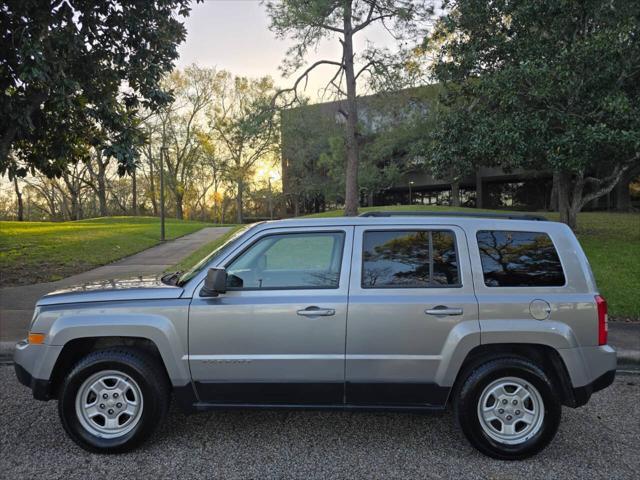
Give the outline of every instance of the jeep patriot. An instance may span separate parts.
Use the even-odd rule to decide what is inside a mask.
[[[268,408],[421,411],[451,409],[467,440],[482,453],[498,459],[521,459],[534,455],[550,443],[559,427],[562,406],[581,407],[593,393],[610,385],[615,377],[616,353],[607,343],[607,305],[597,288],[585,254],[571,230],[564,224],[523,216],[452,214],[404,215],[380,212],[359,217],[280,220],[245,226],[188,272],[84,285],[51,293],[38,300],[27,338],[16,345],[15,367],[18,380],[30,387],[36,400],[57,399],[61,424],[75,443],[92,452],[127,452],[148,438],[168,410],[171,398],[188,411],[240,408]]]

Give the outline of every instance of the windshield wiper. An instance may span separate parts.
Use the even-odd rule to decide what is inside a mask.
[[[169,285],[176,285],[178,279],[182,273],[182,271],[174,271],[176,272],[172,272],[165,274],[161,277],[161,281],[166,284]]]

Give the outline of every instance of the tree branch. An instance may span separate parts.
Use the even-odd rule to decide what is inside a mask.
[[[298,86],[302,80],[308,79],[309,73],[317,67],[324,64],[333,65],[343,68],[344,64],[341,62],[326,60],[319,60],[310,66],[297,78],[292,87],[280,90],[276,92],[272,99],[272,107],[275,107],[276,100],[282,95],[291,92],[294,94],[294,99],[290,102],[288,102],[286,106],[291,106],[294,102],[299,101],[297,90]]]
[[[588,194],[583,196],[580,202],[580,209],[589,202],[602,196],[610,192],[617,184],[620,180],[623,174],[631,167],[632,163],[630,163],[624,166],[620,165],[616,165],[613,172],[610,176],[600,179],[598,183],[601,187]],[[639,157],[635,157],[636,161]]]

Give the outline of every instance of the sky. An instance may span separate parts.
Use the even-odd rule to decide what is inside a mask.
[[[271,75],[279,87],[290,87],[296,77],[286,79],[281,76],[278,67],[284,58],[291,41],[277,39],[274,33],[269,30],[269,20],[264,6],[257,0],[205,0],[204,3],[194,4],[190,15],[185,22],[187,30],[187,39],[179,48],[180,57],[177,63],[178,69],[194,63],[204,66],[228,70],[234,74],[252,77]],[[354,45],[356,52],[364,48],[367,41],[374,42],[376,46],[393,48],[395,41],[382,27],[373,25],[356,36]],[[319,92],[333,75],[335,67],[321,66],[311,74],[305,95],[317,101]],[[340,60],[341,48],[337,38],[322,42],[315,53],[309,56],[309,64],[320,58]]]

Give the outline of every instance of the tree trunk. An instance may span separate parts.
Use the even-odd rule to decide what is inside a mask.
[[[237,193],[235,201],[236,205],[236,221],[239,225],[243,223],[243,213],[242,209],[243,201],[243,192],[244,186],[242,181],[239,181],[237,185]]]
[[[153,162],[151,158],[151,151],[149,157],[149,186],[150,194],[152,205],[153,215],[158,217],[158,205],[156,197],[156,193],[154,175],[154,169]]]
[[[559,199],[558,195],[559,191],[560,173],[554,170],[552,182],[552,187],[550,195],[550,211],[559,211]]]
[[[179,192],[177,188],[174,192],[175,200],[175,208],[176,206],[175,218],[181,220],[184,218],[183,209],[183,193]]]
[[[15,193],[17,198],[17,221],[24,221],[24,212],[23,199],[22,194],[19,187],[18,181],[16,176],[14,176],[13,180]]]
[[[100,216],[104,217],[108,216],[108,210],[106,196],[106,167],[108,162],[103,162],[101,157],[99,154],[97,161],[98,166],[97,179],[97,194],[99,202]]]
[[[369,191],[367,197],[367,206],[369,207],[373,207],[374,201],[374,195],[372,191]]]
[[[50,215],[51,213],[50,220],[55,222],[57,214],[56,203],[56,195],[55,188],[53,184],[51,184],[51,193],[50,200],[48,200],[50,205]],[[47,199],[49,199],[49,196],[47,196]]]
[[[294,217],[296,217],[300,216],[300,200],[298,195],[296,195],[292,198],[294,198]]]
[[[79,205],[78,197],[76,193],[72,191],[71,193],[70,191],[71,203],[71,219],[74,220],[80,220],[80,216]]]
[[[557,184],[558,210],[560,214],[560,221],[568,225],[573,229],[576,223],[576,218],[571,219],[570,205],[571,177],[570,173],[561,171],[556,173],[558,178]]]
[[[137,190],[137,179],[136,170],[134,169],[132,173],[132,212],[134,216],[138,216],[138,211]]]
[[[458,207],[460,206],[460,194],[459,183],[458,181],[454,181],[451,185],[451,206]]]
[[[629,188],[630,184],[633,180],[638,171],[631,169],[623,175],[618,183],[615,188],[616,198],[616,210],[624,212],[629,212],[631,209],[631,198]]]
[[[345,216],[356,216],[358,212],[359,191],[358,190],[358,154],[357,127],[358,119],[357,114],[356,91],[356,82],[354,68],[353,37],[351,16],[352,14],[352,4],[351,0],[346,0],[344,8],[344,34],[343,53],[347,95],[346,143],[347,160],[346,171],[346,180],[345,207],[344,212]]]

